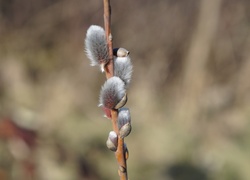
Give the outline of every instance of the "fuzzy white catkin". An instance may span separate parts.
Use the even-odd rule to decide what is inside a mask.
[[[130,57],[129,56],[123,57],[118,57],[114,56],[114,75],[120,78],[124,81],[125,85],[125,86],[127,89],[129,85],[131,80],[133,68]]]
[[[118,77],[114,76],[110,78],[104,83],[104,84],[101,89],[100,96],[100,100],[99,98],[100,104],[100,106],[103,106],[109,109],[114,109],[119,102],[126,96],[125,86],[124,82]]]
[[[105,33],[104,29],[102,27],[95,25],[91,25],[87,31],[85,42],[85,48],[87,57],[90,59],[90,65],[92,66],[101,65],[101,67],[107,63],[109,59],[108,56],[108,50]]]

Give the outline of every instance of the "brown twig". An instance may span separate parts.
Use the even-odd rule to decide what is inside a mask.
[[[111,11],[110,0],[103,0],[104,6],[104,22],[105,30],[107,41],[109,53],[109,63],[105,66],[105,70],[106,76],[107,79],[113,76],[114,72],[113,50],[112,38],[111,29]],[[128,179],[127,174],[127,168],[125,155],[124,148],[124,139],[119,136],[119,130],[117,122],[118,112],[117,110],[111,110],[112,123],[113,129],[116,133],[118,136],[118,145],[116,153],[115,151],[116,158],[119,166],[118,173],[119,171],[120,180],[126,180]]]
[[[113,76],[113,64],[114,66],[113,57],[113,46],[112,42],[111,25],[111,11],[110,0],[104,0],[104,24],[105,30],[107,41],[109,53],[109,63],[105,66],[105,70],[107,79]]]

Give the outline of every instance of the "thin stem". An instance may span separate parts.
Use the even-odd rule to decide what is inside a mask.
[[[113,68],[114,64],[113,59],[113,45],[112,41],[111,26],[111,11],[110,0],[104,0],[104,22],[105,30],[107,41],[109,53],[109,62],[105,67],[106,75],[107,79],[113,76]]]
[[[111,11],[110,0],[103,0],[104,6],[104,22],[105,30],[107,41],[109,53],[109,63],[105,66],[105,70],[106,76],[107,79],[113,76],[114,72],[113,50],[112,36],[111,31]],[[128,179],[127,174],[127,168],[125,155],[124,148],[124,139],[119,137],[119,130],[117,122],[118,112],[117,110],[111,110],[112,124],[114,132],[115,131],[118,136],[118,145],[117,150],[115,153],[119,168],[118,173],[119,171],[120,180],[126,180]]]

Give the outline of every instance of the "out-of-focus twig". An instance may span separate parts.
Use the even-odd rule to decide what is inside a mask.
[[[200,6],[200,12],[196,28],[194,29],[193,36],[191,43],[190,48],[185,61],[185,66],[181,90],[182,90],[178,97],[181,97],[180,104],[177,109],[178,112],[176,112],[177,119],[182,120],[188,121],[190,126],[194,123],[199,111],[199,101],[201,93],[203,90],[205,81],[206,73],[206,64],[209,59],[209,55],[213,38],[214,38],[218,23],[220,11],[221,4],[221,0],[213,0],[209,1],[205,0],[202,0]]]

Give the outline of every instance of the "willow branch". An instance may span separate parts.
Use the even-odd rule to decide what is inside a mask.
[[[105,66],[105,70],[107,79],[113,76],[113,72],[114,72],[113,68],[114,64],[113,59],[113,46],[112,42],[111,25],[111,11],[110,0],[104,0],[104,24],[105,30],[107,41],[109,53],[109,63]]]
[[[112,36],[111,31],[111,11],[110,0],[103,0],[104,6],[104,24],[107,41],[109,53],[109,63],[105,66],[105,70],[106,76],[107,79],[113,76],[114,72],[113,50]],[[119,130],[117,122],[118,112],[117,110],[111,110],[112,123],[113,129],[116,133],[118,136],[118,145],[117,150],[115,153],[119,168],[118,173],[119,171],[120,180],[126,180],[128,179],[127,174],[127,170],[126,159],[124,149],[124,139],[119,136]]]

